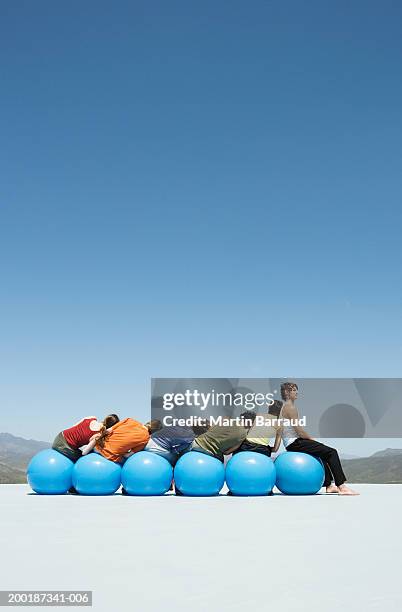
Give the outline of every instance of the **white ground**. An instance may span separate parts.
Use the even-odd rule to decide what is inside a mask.
[[[402,610],[401,547],[402,485],[356,485],[362,496],[355,498],[341,498],[336,496],[240,498],[221,496],[214,498],[178,498],[170,495],[156,498],[57,496],[37,496],[26,485],[0,485],[1,551],[0,589],[93,590],[94,611],[122,612],[126,610],[156,612],[187,610],[209,612],[278,610],[305,612],[349,612],[375,610],[390,612]],[[68,610],[84,610],[89,608],[72,607]]]

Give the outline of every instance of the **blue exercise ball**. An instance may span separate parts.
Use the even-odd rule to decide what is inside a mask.
[[[224,484],[225,474],[225,469],[223,463],[214,457],[198,451],[190,451],[182,456],[178,461],[174,469],[174,477],[175,485],[183,495],[194,496],[213,496],[218,494]]]
[[[27,469],[27,479],[30,486],[36,493],[43,494],[65,494],[70,488],[72,484],[72,472],[74,464],[69,458],[57,451],[52,449],[46,449],[41,451],[32,458]]]
[[[122,485],[129,495],[162,495],[168,491],[171,485],[173,474],[173,469],[170,463],[164,458],[155,453],[146,451],[141,451],[136,453],[126,461],[122,469],[121,479]]]
[[[99,454],[94,452],[80,458],[74,465],[72,473],[72,483],[79,494],[86,495],[110,495],[116,492],[121,483],[121,468],[119,464],[108,460]]]
[[[242,451],[233,455],[226,466],[226,482],[229,489],[234,495],[245,496],[253,496],[266,495],[272,492],[276,478],[276,470],[273,461],[267,456],[260,453],[248,451]]]
[[[276,475],[276,486],[282,493],[292,495],[311,495],[317,493],[323,485],[325,475],[323,466],[320,460],[308,454],[299,452],[284,452],[275,459]]]

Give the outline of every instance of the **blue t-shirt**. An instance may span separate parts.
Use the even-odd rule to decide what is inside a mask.
[[[164,427],[160,430],[151,435],[151,440],[161,447],[169,451],[179,454],[188,448],[194,440],[195,436],[194,432],[190,428],[175,426],[168,427]]]

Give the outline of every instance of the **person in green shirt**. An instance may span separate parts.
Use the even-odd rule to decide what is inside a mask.
[[[194,440],[189,451],[202,452],[208,454],[218,459],[223,462],[225,455],[231,454],[242,445],[245,440],[250,429],[253,425],[256,415],[253,411],[246,411],[239,416],[243,424],[225,425],[217,425],[213,426]]]

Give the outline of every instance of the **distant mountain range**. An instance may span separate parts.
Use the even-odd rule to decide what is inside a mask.
[[[344,469],[349,481],[355,483],[402,483],[402,449],[387,449],[376,452],[372,456],[363,458],[347,458],[352,456],[344,455],[342,459]],[[38,452],[51,446],[50,443],[33,440],[29,440],[6,433],[0,433],[0,484],[26,483],[25,471],[30,459]]]
[[[372,457],[393,457],[401,454],[402,453],[402,449],[397,449],[387,448],[387,449],[380,451],[377,452],[372,455]]]
[[[0,433],[0,484],[25,483],[26,479],[25,472],[30,459],[38,452],[51,446],[49,442],[42,442],[34,440],[28,440],[20,437],[16,437],[8,433]]]
[[[378,451],[369,457],[364,458],[352,459],[343,461],[344,470],[350,482],[357,483],[402,483],[402,449],[393,449],[389,448],[382,451]]]
[[[344,460],[357,459],[362,457],[358,455],[349,454],[340,452],[340,457],[342,461]]]

